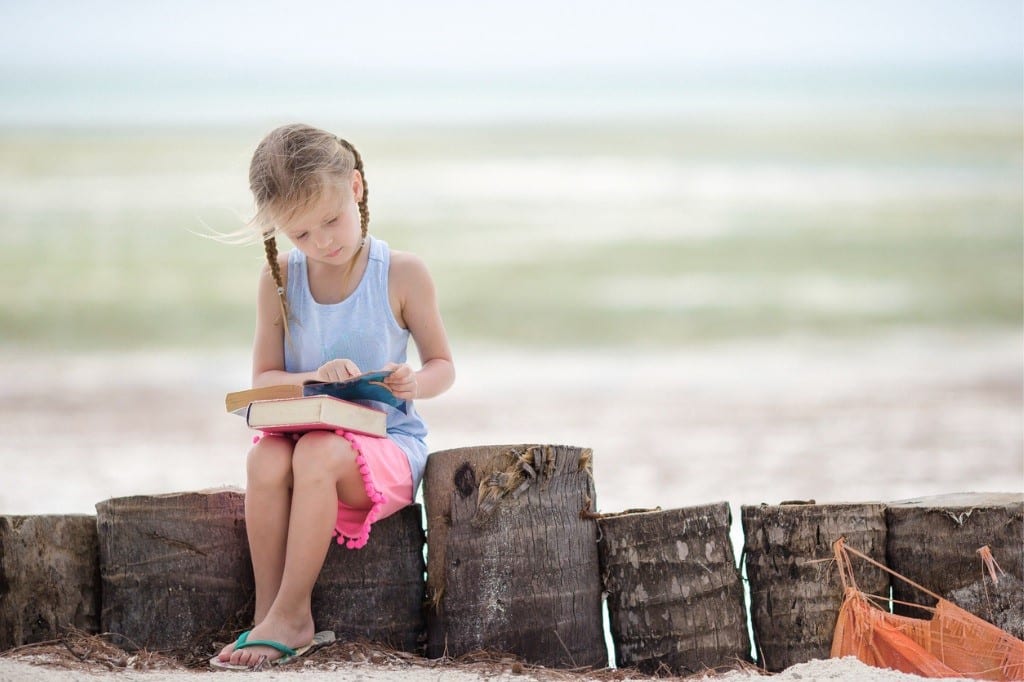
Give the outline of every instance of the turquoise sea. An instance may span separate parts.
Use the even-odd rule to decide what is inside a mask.
[[[260,247],[228,246],[196,235],[241,228],[252,209],[246,186],[247,160],[262,134],[275,125],[296,119],[329,128],[355,142],[366,160],[374,231],[397,248],[419,252],[432,267],[451,334],[468,341],[552,346],[660,346],[789,334],[861,335],[902,328],[1020,328],[1022,320],[1022,183],[1024,179],[1021,69],[1013,65],[986,67],[800,69],[522,74],[500,73],[485,77],[257,73],[232,76],[196,71],[0,72],[0,284],[6,293],[0,309],[0,343],[21,347],[94,348],[248,344],[252,319],[252,289],[261,258]]]
[[[440,125],[548,124],[556,122],[665,121],[755,119],[764,122],[828,117],[843,119],[892,115],[973,114],[984,116],[1021,112],[1022,64],[825,67],[809,64],[803,67],[728,68],[700,66],[610,70],[553,68],[545,73],[501,71],[492,74],[380,73],[257,71],[250,72],[213,69],[121,66],[115,69],[20,70],[15,66],[0,67],[0,125],[22,127],[256,125],[299,117],[351,125],[364,124],[409,126]]]

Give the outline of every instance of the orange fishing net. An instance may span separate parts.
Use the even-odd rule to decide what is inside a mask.
[[[838,618],[831,651],[831,657],[854,656],[868,665],[893,669],[926,677],[964,677],[987,680],[1024,680],[1024,642],[995,626],[981,619],[846,545],[841,537],[833,546],[845,596]],[[932,614],[928,620],[897,615],[887,611],[888,599],[865,593],[858,589],[854,580],[850,554],[865,560],[937,599],[936,607],[914,606]],[[994,571],[992,564],[986,561],[989,570]]]

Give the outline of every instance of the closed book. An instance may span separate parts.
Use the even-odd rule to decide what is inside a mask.
[[[363,434],[382,437],[386,436],[386,414],[382,411],[325,395],[251,401],[246,415],[247,423],[251,428],[271,433],[300,433],[316,430],[336,430],[341,429]]]
[[[283,384],[243,390],[228,393],[225,398],[226,411],[244,416],[250,403],[259,400],[267,400],[302,397],[303,390],[301,385]]]

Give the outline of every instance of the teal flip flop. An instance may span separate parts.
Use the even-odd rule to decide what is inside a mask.
[[[257,646],[262,646],[275,649],[284,655],[269,662],[272,665],[280,665],[288,662],[307,652],[311,648],[311,644],[295,649],[274,640],[247,640],[235,646],[236,650]],[[254,670],[260,670],[266,665],[267,661],[265,656],[261,656],[254,665],[250,667]]]
[[[251,631],[244,631],[235,642],[235,650],[258,646],[264,646],[277,650],[284,655],[268,663],[272,665],[279,665],[287,663],[311,651],[316,648],[335,641],[335,634],[331,631],[325,631],[317,632],[309,644],[294,649],[274,640],[249,640],[248,637]],[[233,664],[219,660],[218,656],[214,656],[209,662],[210,666],[216,669],[238,671],[256,671],[261,670],[268,664],[263,657],[254,665]]]

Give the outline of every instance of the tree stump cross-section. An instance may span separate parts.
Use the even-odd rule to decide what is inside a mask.
[[[940,596],[982,580],[982,563],[977,550],[987,544],[1000,568],[1024,581],[1024,493],[1002,493],[987,492],[949,494],[892,502],[887,505],[887,566]],[[935,600],[902,580],[893,579],[893,595],[896,600],[933,607]],[[895,612],[913,617],[927,616],[921,609],[897,603],[894,607]],[[1021,612],[1024,612],[1024,597],[1021,597]]]
[[[604,585],[608,595],[609,618],[617,666],[636,668],[650,675],[666,669],[680,676],[733,665],[751,657],[742,584],[729,535],[732,515],[726,502],[686,508],[606,515],[597,520],[602,531],[599,547]]]
[[[607,666],[607,654],[602,627],[601,590],[597,550],[597,525],[586,513],[593,508],[595,498],[589,449],[559,445],[494,445],[434,452],[428,460],[424,491],[428,520],[428,656],[456,656],[480,649],[513,653],[532,663],[556,667]]]
[[[100,589],[96,518],[89,515],[40,515],[36,516],[0,516],[0,651],[16,646],[56,638],[68,627],[94,634],[99,629]]]
[[[848,545],[884,564],[886,540],[885,505],[878,503],[858,504],[795,504],[743,506],[741,512],[745,538],[744,553],[751,600],[751,617],[759,663],[769,671],[777,672],[797,663],[829,657],[834,630],[844,594],[833,557],[832,542],[844,536]],[[888,596],[889,574],[866,563],[856,567],[856,582],[863,591],[882,596]]]
[[[245,529],[243,492],[223,490],[114,498],[96,504],[103,597],[101,628],[112,635],[114,643],[127,649],[147,648],[152,650],[193,651],[214,640],[223,641],[251,620],[254,587]]]

